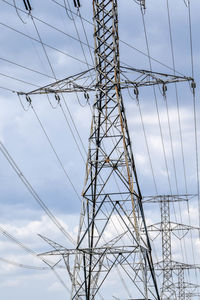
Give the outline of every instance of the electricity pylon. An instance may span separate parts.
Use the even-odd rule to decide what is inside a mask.
[[[133,88],[136,96],[138,95],[138,88],[143,86],[162,85],[165,92],[167,83],[186,81],[193,81],[192,78],[183,77],[130,68],[129,72],[141,75],[135,80],[121,80],[121,73],[123,76],[123,69],[120,65],[119,53],[118,16],[117,0],[92,0],[93,8],[95,56],[95,67],[89,70],[40,88],[29,93],[25,93],[27,101],[32,102],[30,96],[36,94],[54,94],[57,101],[61,101],[59,94],[75,92],[83,93],[87,99],[91,91],[96,93],[93,108],[93,114],[89,142],[85,184],[82,195],[83,199],[76,249],[67,249],[45,237],[42,237],[55,249],[46,253],[46,255],[62,255],[72,283],[71,299],[84,299],[88,300],[95,299],[105,281],[117,266],[123,274],[136,289],[132,292],[134,299],[160,299],[154,271],[150,244],[143,210],[142,197],[137,176],[122,94],[123,89]],[[86,84],[84,78],[85,74],[91,74],[91,79]],[[138,1],[144,8],[145,0]],[[95,70],[95,77],[92,75]]]
[[[199,266],[186,264],[180,262],[176,262],[172,260],[172,252],[171,239],[172,233],[180,239],[182,239],[189,231],[194,229],[199,230],[199,228],[193,226],[172,222],[170,218],[170,203],[174,202],[187,201],[192,198],[196,195],[164,195],[160,196],[156,196],[148,197],[144,198],[143,203],[160,203],[161,222],[147,226],[149,232],[157,232],[161,233],[162,241],[162,261],[155,263],[155,270],[162,271],[163,276],[163,280],[161,292],[161,299],[166,300],[184,300],[186,293],[186,284],[184,281],[184,270],[199,269]],[[176,285],[174,282],[174,278],[173,273],[177,270],[177,275],[178,281]],[[188,282],[187,287],[192,284]]]
[[[197,284],[185,281],[185,273],[187,270],[187,273],[192,270],[196,272],[196,270],[200,271],[200,265],[196,264],[188,264],[175,261],[171,260],[171,268],[172,272],[176,275],[177,281],[176,283],[172,278],[173,283],[171,287],[176,293],[173,297],[172,299],[182,300],[186,300],[191,298],[192,297],[198,297],[196,296],[198,292],[196,291],[200,286]],[[159,262],[154,264],[155,271],[156,271],[164,273],[163,262]]]
[[[192,270],[196,270],[200,268],[200,266],[196,265],[190,265],[176,262],[178,263],[175,264],[174,262],[175,270],[177,269],[177,275],[178,279],[177,283],[175,283],[176,288],[178,292],[177,294],[178,298],[178,299],[187,300],[187,295],[191,295],[189,296],[192,297],[192,294],[196,294],[197,292],[197,290],[200,286],[197,284],[195,284],[188,282],[185,281],[185,271]]]

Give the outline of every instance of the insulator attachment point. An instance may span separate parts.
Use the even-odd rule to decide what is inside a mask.
[[[31,104],[32,101],[29,95],[26,95],[26,99],[29,104]]]
[[[60,101],[60,96],[57,94],[55,94],[55,98],[59,103]]]
[[[162,87],[163,96],[165,97],[166,96],[167,88],[166,84],[163,84]]]

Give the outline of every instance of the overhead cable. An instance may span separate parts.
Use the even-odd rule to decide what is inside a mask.
[[[84,61],[63,51],[56,48],[48,44],[44,43],[42,44],[49,48],[66,56],[71,58],[84,64],[87,64]],[[39,40],[16,29],[4,23],[0,22],[0,26],[1,25],[13,31],[17,32],[17,33],[26,37],[40,44],[41,44],[40,40]],[[93,66],[91,65],[90,65],[91,67]]]
[[[75,242],[71,236],[64,228],[56,218],[51,212],[46,205],[39,196],[30,183],[19,168],[11,156],[6,148],[3,144],[1,140],[0,143],[0,150],[11,166],[20,179],[26,187],[33,197],[43,210],[48,216],[56,226],[67,238],[72,244],[75,244]]]

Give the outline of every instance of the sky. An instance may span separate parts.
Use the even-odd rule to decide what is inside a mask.
[[[16,92],[27,92],[85,70],[93,65],[93,50],[92,1],[82,0],[80,11],[83,18],[84,32],[80,18],[76,16],[73,23],[66,11],[64,5],[76,12],[72,1],[53,0],[31,1],[33,20],[26,12],[22,1],[0,0],[0,62],[1,66],[0,77],[0,139],[24,175],[47,206],[75,240],[77,235],[81,196],[85,175],[85,163],[91,119],[91,107],[93,103],[94,94],[90,95],[89,106],[82,95],[67,94],[62,104],[63,111],[57,106],[54,97],[36,96],[31,97],[34,110],[29,106],[24,97],[18,98]],[[167,100],[163,98],[160,88],[156,87],[157,107],[155,101],[153,89],[148,87],[139,88],[139,106],[132,89],[123,93],[128,123],[140,186],[143,195],[156,195],[156,190],[153,178],[154,173],[158,194],[198,194],[193,96],[188,82],[177,84],[180,120],[178,116],[176,92],[174,84],[168,85]],[[4,156],[0,152],[0,228],[5,230],[29,248],[39,254],[50,249],[38,234],[45,235],[67,247],[73,247],[51,221],[25,187]],[[3,300],[46,298],[60,300],[69,298],[68,292],[51,270],[41,269],[47,266],[33,255],[21,248],[2,233],[0,239],[0,294]],[[199,16],[200,4],[198,0],[191,0],[191,16],[192,48],[194,71],[192,71],[190,33],[188,8],[183,0],[169,0],[170,17],[176,75],[181,76],[194,77],[197,86],[196,93],[197,137],[199,137],[199,73],[200,63]],[[129,66],[139,69],[150,69],[142,16],[139,5],[133,0],[119,0],[120,61],[122,66]],[[146,10],[144,16],[152,67],[153,71],[174,75],[166,0],[146,1]],[[199,241],[198,236],[195,232],[186,236],[184,242],[173,235],[173,259],[182,260],[181,246],[185,249],[184,262],[199,263]],[[171,208],[172,220],[189,224],[199,226],[198,202],[196,197],[189,202],[190,221],[186,202]],[[144,208],[148,225],[160,221],[159,205],[144,204]],[[161,257],[159,236],[153,243],[153,248],[157,248],[157,255],[154,251],[155,261]],[[69,289],[69,283],[65,270],[57,269],[58,273]],[[38,271],[13,265],[13,262],[38,267]],[[116,279],[110,279],[109,286],[104,287],[109,292],[116,284]],[[127,72],[128,79],[134,80],[137,75]],[[190,248],[192,237],[194,248],[194,255]],[[141,121],[141,114],[145,130],[146,141]],[[191,277],[196,282],[195,274],[191,273]],[[182,147],[179,127],[182,131]],[[39,44],[39,39],[43,40],[43,45]],[[166,107],[168,103],[169,121]],[[160,119],[160,128],[158,120],[158,112]],[[184,153],[184,163],[182,155],[182,149]],[[161,132],[163,137],[163,144],[161,138]],[[87,44],[91,45],[90,51]]]

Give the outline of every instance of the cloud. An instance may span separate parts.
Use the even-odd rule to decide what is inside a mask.
[[[63,176],[63,172],[38,123],[31,110],[24,112],[16,95],[0,89],[0,138],[5,144],[12,156],[46,204],[75,239],[78,229],[80,204],[68,180]],[[36,235],[40,233],[68,246],[68,242],[43,213],[21,183],[2,155],[0,155],[0,165],[1,225],[25,244],[39,252],[49,250],[49,246]],[[32,103],[38,114],[78,193],[81,194],[85,173],[85,167],[69,128],[59,109],[52,109],[45,96],[32,96]],[[24,270],[1,262],[1,274],[4,279],[1,283],[2,298],[9,299],[15,298],[32,300],[41,297],[51,299],[56,298],[50,294],[53,291],[57,292],[56,299],[60,300],[66,298],[65,291],[61,292],[61,287],[49,273]],[[68,53],[78,59],[85,60],[80,42],[54,30],[37,20],[36,24],[43,40],[52,47],[60,49],[62,53],[45,46],[57,78],[61,79],[86,69],[87,65],[71,58],[63,53]],[[166,169],[152,89],[148,88],[139,88],[140,101],[155,178],[159,193],[169,194]],[[41,45],[1,25],[1,57],[52,76],[51,69]],[[133,150],[142,194],[155,194],[155,189],[152,174],[137,105],[131,101],[126,92],[123,92]],[[151,56],[172,67],[166,6],[161,2],[147,2],[145,18]],[[192,192],[196,191],[196,178],[194,128],[191,92],[187,84],[178,84],[178,89],[188,191]],[[190,77],[191,71],[188,19],[188,11],[183,1],[170,3],[170,11],[176,69]],[[140,8],[132,1],[119,1],[119,33],[121,38],[146,53],[146,46]],[[51,1],[47,5],[45,1],[33,1],[33,14],[79,40],[73,21],[67,16],[64,8]],[[89,106],[81,107],[73,94],[67,94],[66,100],[77,127],[77,132],[73,126],[66,108],[62,102],[74,135],[79,146],[84,154],[78,135],[80,135],[87,151],[91,117]],[[175,94],[173,84],[167,90],[169,112],[178,182],[179,192],[185,192],[185,188]],[[30,17],[20,13],[26,25],[19,19],[14,8],[1,1],[1,12],[2,22],[33,37],[39,39]],[[175,180],[168,124],[165,103],[159,89],[156,88],[160,116],[170,178],[172,185],[172,192],[176,193]],[[51,83],[53,79],[1,60],[1,72],[39,86]],[[22,250],[1,235],[0,246],[2,257],[15,261],[42,266],[40,262],[28,255]],[[197,96],[199,92],[199,74],[195,74],[199,68],[199,13],[200,3],[194,0],[191,4],[195,79],[197,83]],[[148,58],[120,42],[120,61],[134,67],[149,69]],[[1,86],[20,91],[30,91],[36,87],[1,75]],[[82,1],[81,14],[92,23],[91,0]],[[149,214],[148,223],[158,221],[160,214],[159,209],[145,208],[145,213]],[[198,225],[197,201],[195,199],[190,209],[192,225]],[[115,234],[115,229],[112,223],[118,224],[117,217],[113,216],[106,232],[107,240]],[[180,242],[173,237],[173,256],[181,260]],[[89,44],[93,45],[93,26],[84,20],[85,30],[88,34]],[[87,42],[79,17],[74,17],[81,40]],[[170,73],[174,72],[152,60],[153,70]],[[192,257],[189,235],[185,240],[188,257]],[[194,247],[198,258],[199,250],[199,239],[193,235]],[[92,63],[87,46],[82,45],[90,65]],[[182,211],[183,221],[189,220],[185,206]],[[158,259],[161,257],[161,249],[156,241]],[[24,9],[23,1],[16,1],[17,5]],[[91,94],[90,99],[91,107],[95,98]],[[85,104],[85,99],[80,95],[80,103]],[[116,279],[112,277],[111,282],[114,286]],[[119,226],[119,232],[123,232],[123,226]],[[52,103],[56,105],[54,97],[51,97]],[[200,107],[197,101],[197,114]],[[22,103],[27,107],[25,98]]]

